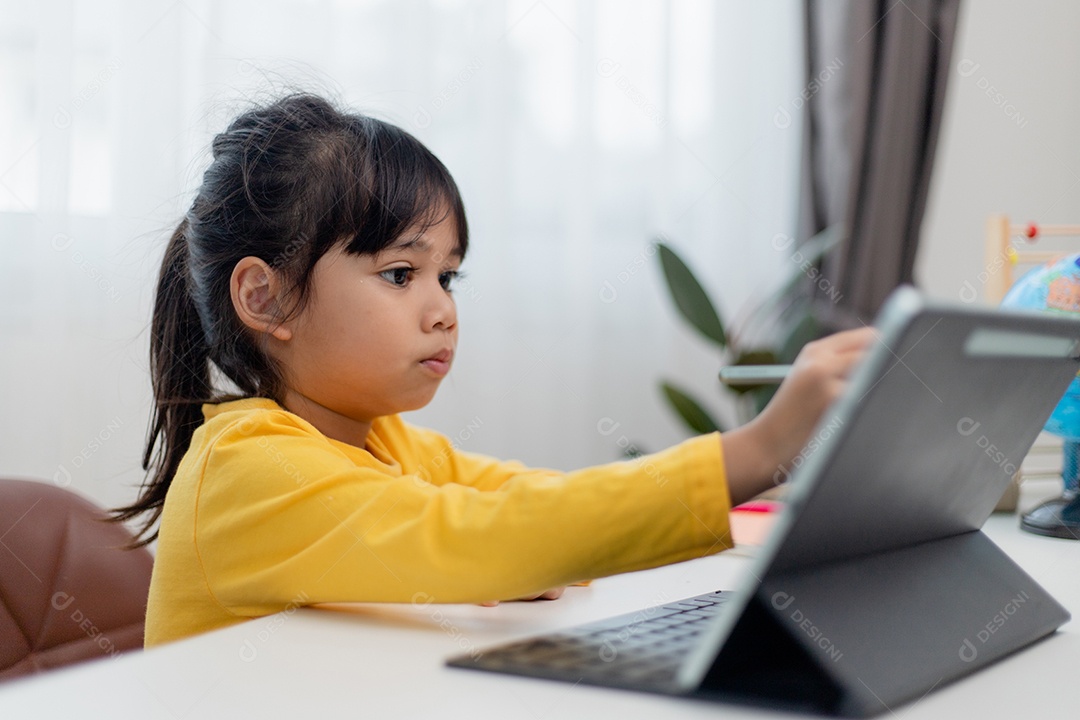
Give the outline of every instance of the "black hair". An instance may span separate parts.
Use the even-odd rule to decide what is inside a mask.
[[[451,217],[463,257],[468,244],[468,229],[461,194],[446,167],[412,135],[389,123],[357,113],[344,112],[323,98],[308,94],[293,94],[240,114],[212,143],[213,158],[190,209],[168,241],[158,280],[151,327],[150,364],[154,404],[142,465],[147,474],[136,503],[112,510],[111,519],[118,522],[149,514],[138,533],[136,546],[152,543],[168,489],[195,430],[203,422],[201,404],[236,397],[266,397],[282,403],[284,388],[281,370],[264,349],[259,337],[243,325],[234,310],[230,293],[230,277],[238,261],[250,255],[261,259],[280,273],[296,311],[307,299],[313,270],[319,259],[340,243],[348,254],[376,254],[410,229],[424,229]],[[225,393],[213,379],[222,374],[240,393]]]

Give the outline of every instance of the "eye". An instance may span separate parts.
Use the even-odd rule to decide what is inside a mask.
[[[393,268],[380,272],[379,275],[395,286],[402,287],[406,287],[415,269],[407,266]]]
[[[441,286],[445,291],[450,292],[453,290],[452,286],[457,281],[463,277],[463,273],[460,271],[453,270],[455,271],[445,271],[439,275],[439,281]]]

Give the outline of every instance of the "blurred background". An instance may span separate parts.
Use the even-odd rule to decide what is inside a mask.
[[[49,479],[110,507],[134,500],[150,407],[147,334],[153,285],[166,239],[189,204],[209,159],[209,142],[239,111],[283,92],[306,89],[400,125],[423,140],[447,164],[463,191],[473,235],[457,294],[462,332],[456,365],[432,404],[409,419],[438,430],[465,449],[565,470],[619,459],[627,441],[655,451],[689,436],[660,396],[659,379],[675,378],[729,425],[737,413],[717,385],[718,351],[681,321],[663,285],[654,242],[661,238],[690,263],[725,319],[738,319],[776,289],[793,263],[777,239],[800,236],[800,194],[807,101],[828,78],[808,70],[804,3],[676,1],[600,2],[439,0],[306,2],[301,0],[0,1],[0,401],[0,475]],[[960,8],[914,278],[930,295],[955,300],[984,270],[984,224],[994,211],[1042,222],[1076,222],[1080,213],[1080,94],[1073,79],[1080,70],[1080,5],[1060,0],[1023,4],[986,0]],[[884,3],[884,17],[911,12],[903,2]]]

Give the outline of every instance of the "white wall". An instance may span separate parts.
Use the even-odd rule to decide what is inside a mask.
[[[983,254],[986,219],[992,213],[1005,213],[1018,223],[1080,223],[1080,78],[1079,4],[1066,0],[1020,3],[1003,0],[982,0],[964,2],[948,91],[948,98],[916,272],[917,282],[935,297],[957,301],[966,280],[981,291],[980,273],[985,272]]]
[[[715,409],[723,409],[716,374],[721,357],[676,318],[649,250],[651,239],[666,234],[700,274],[728,319],[775,277],[783,261],[770,241],[795,227],[799,126],[774,123],[777,107],[793,107],[802,91],[799,3],[692,0],[546,0],[414,0],[410,2],[325,3],[261,0],[255,22],[248,0],[96,0],[92,3],[0,1],[0,287],[0,474],[55,480],[110,507],[134,500],[150,404],[147,347],[153,281],[168,234],[185,210],[204,167],[209,141],[248,100],[264,94],[266,78],[330,91],[352,107],[389,119],[413,132],[445,161],[464,192],[472,233],[459,304],[462,334],[454,370],[431,405],[413,417],[475,451],[563,470],[617,459],[622,434],[654,451],[686,437],[656,390],[660,376],[677,378]],[[611,436],[596,431],[603,416],[621,424]],[[617,302],[601,294],[607,282],[618,291]]]

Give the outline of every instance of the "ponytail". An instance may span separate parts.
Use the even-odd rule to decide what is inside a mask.
[[[192,295],[188,243],[185,235],[189,223],[185,218],[174,232],[167,246],[158,281],[151,327],[150,368],[154,400],[154,408],[141,467],[149,473],[136,503],[113,510],[111,519],[119,523],[150,512],[140,529],[134,547],[145,546],[157,538],[157,529],[150,532],[160,516],[168,489],[195,430],[202,422],[201,405],[211,400],[212,390],[208,346]]]

